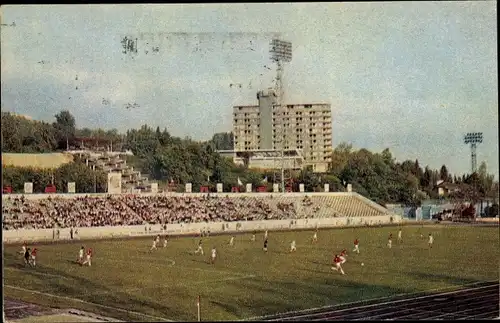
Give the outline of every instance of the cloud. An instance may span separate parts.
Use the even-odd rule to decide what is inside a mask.
[[[273,86],[274,70],[267,70],[270,32],[282,32],[284,39],[294,42],[293,60],[285,68],[285,102],[329,102],[333,105],[333,143],[348,140],[360,147],[379,150],[389,146],[399,158],[418,158],[438,167],[449,160],[458,173],[469,171],[468,148],[461,144],[461,136],[468,131],[483,131],[486,137],[479,154],[487,160],[490,169],[498,172],[498,79],[496,19],[496,4],[491,2],[394,3],[246,4],[185,5],[53,6],[2,7],[2,18],[16,21],[17,28],[2,28],[2,106],[38,118],[52,119],[54,114],[64,108],[70,109],[80,125],[124,129],[146,123],[167,128],[176,135],[208,140],[217,131],[231,130],[231,106],[235,104],[255,104],[257,90]],[[135,56],[123,55],[120,41],[126,34],[139,37],[139,53]],[[123,104],[137,102],[141,109],[124,109]],[[159,53],[144,52],[154,46],[159,46]],[[102,105],[102,97],[111,100],[111,105]],[[243,88],[229,87],[231,83],[241,83]],[[50,63],[37,64],[41,59]]]

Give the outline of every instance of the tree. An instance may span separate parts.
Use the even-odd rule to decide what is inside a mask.
[[[77,193],[106,192],[107,174],[101,171],[94,171],[82,163],[77,161],[63,165],[56,169],[38,169],[30,167],[22,167],[2,166],[3,176],[3,184],[11,186],[14,192],[24,192],[24,182],[33,182],[33,193],[43,193],[47,185],[55,184],[58,193],[67,192],[67,182],[75,182]]]
[[[449,174],[447,169],[445,165],[442,165],[440,170],[440,174],[439,176],[440,180],[447,181],[449,180]]]
[[[423,172],[419,164],[418,159],[416,159],[413,168],[412,173],[419,181],[419,183],[421,183],[423,175]]]
[[[129,131],[128,132],[125,139],[125,148],[130,150],[136,155],[142,158],[152,157],[157,149],[161,146],[158,138],[156,133],[147,125],[143,125],[139,130],[134,129]]]
[[[241,156],[243,160],[244,165],[247,169],[249,166],[249,162],[251,157],[251,153],[246,151],[242,152],[241,151]]]
[[[336,176],[339,176],[347,163],[352,152],[352,145],[344,142],[342,142],[335,148],[333,152],[331,157],[331,161],[329,167],[329,173],[330,173]]]
[[[34,121],[26,118],[22,116],[18,116],[7,112],[2,112],[1,119],[2,152],[29,153],[41,153],[54,151],[57,145],[55,137],[55,130],[51,125],[44,122]]]
[[[75,182],[76,189],[76,193],[88,193],[93,192],[102,193],[107,191],[107,173],[97,170],[94,171],[82,163],[76,162],[63,165],[54,172],[55,177],[53,182],[58,189],[58,191],[65,192],[67,191],[67,184],[70,182]]]
[[[302,170],[299,175],[301,180],[300,182],[304,184],[304,187],[305,191],[312,192],[316,191],[321,190],[321,183],[319,177],[315,174],[309,169],[305,168],[307,169]]]
[[[344,192],[345,190],[345,188],[341,181],[337,176],[329,174],[326,174],[323,179],[322,184],[329,184],[329,190],[332,192]]]
[[[426,166],[424,171],[423,175],[420,180],[420,184],[423,189],[428,189],[432,184],[433,186],[432,180],[432,176],[430,168]]]
[[[389,149],[390,148],[387,148],[383,150],[381,154],[382,156],[382,158],[387,165],[391,165],[394,164],[394,161],[391,153]]]
[[[490,174],[488,174],[487,170],[487,166],[485,162],[483,161],[480,165],[478,172],[478,191],[480,195],[481,198],[490,198],[490,199],[495,197],[495,192],[493,191],[494,179],[494,175]]]
[[[64,110],[59,113],[55,115],[56,120],[53,125],[56,131],[56,139],[58,143],[58,146],[60,149],[69,148],[69,144],[74,142],[76,131],[76,124],[75,119],[71,113],[67,110]]]
[[[211,140],[211,141],[214,145],[216,150],[233,150],[234,148],[234,137],[232,132],[227,132],[229,133],[218,133],[214,134]]]

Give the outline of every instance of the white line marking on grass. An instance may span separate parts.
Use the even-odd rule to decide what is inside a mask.
[[[278,316],[311,312],[324,309],[337,307],[350,305],[362,303],[399,297],[404,296],[408,296],[415,295],[423,293],[427,293],[446,290],[456,288],[458,289],[450,293],[463,291],[467,291],[469,289],[460,289],[463,287],[470,286],[474,286],[479,284],[488,283],[498,283],[498,280],[492,280],[490,281],[479,282],[457,286],[451,286],[449,287],[432,289],[418,292],[410,293],[402,293],[394,295],[376,298],[372,298],[364,300],[359,301],[328,305],[308,309],[291,311],[279,313],[260,316],[251,317],[246,319],[242,319],[242,321],[251,320],[257,320],[262,318]],[[490,288],[491,286],[485,286]],[[437,295],[432,296],[438,296],[442,294]]]
[[[113,259],[112,258],[113,262],[117,262],[130,264],[130,260],[128,259]],[[175,260],[168,258],[161,258],[164,260],[170,263],[168,266],[171,267],[175,265],[176,264]],[[161,259],[157,258],[148,257],[146,258],[141,258],[141,260],[146,260],[157,261],[157,262]]]
[[[31,306],[25,305],[18,305],[20,306],[6,307],[5,308],[5,309],[10,310],[15,309],[19,309],[28,308]]]
[[[157,320],[167,321],[172,322],[174,321],[159,317],[133,311],[127,310],[120,308],[103,305],[91,302],[85,301],[80,299],[64,296],[60,296],[48,293],[27,289],[15,286],[5,284],[4,287],[6,287],[17,290],[28,292],[34,294],[68,300],[86,304],[93,305],[99,307],[118,311],[126,313],[140,316],[153,318]]]
[[[36,271],[32,271],[15,268],[9,267],[5,267],[4,269],[15,271],[22,272],[26,274],[36,274],[51,277],[67,279],[71,279],[70,278],[62,276],[63,275],[52,274]]]
[[[172,284],[158,285],[158,286],[142,288],[136,287],[122,289],[122,291],[125,291],[129,293],[133,293],[139,291],[162,288],[166,288],[176,286],[192,287],[198,284],[218,283],[220,282],[241,280],[258,277],[255,275],[246,275],[244,276],[235,276],[218,279],[208,280],[202,280],[191,282],[177,282]],[[98,295],[108,294],[112,292],[103,292],[101,293],[96,293]]]
[[[237,276],[229,277],[218,279],[208,280],[204,280],[196,281],[189,284],[198,284],[213,283],[229,281],[242,280],[256,277],[256,275],[247,275],[243,276]]]
[[[189,267],[179,266],[180,268],[189,269],[187,270],[203,271],[207,272],[218,273],[223,275],[227,275],[244,277],[249,276],[251,275],[255,277],[255,275],[245,273],[237,272],[223,271],[219,270],[202,268],[196,267]]]

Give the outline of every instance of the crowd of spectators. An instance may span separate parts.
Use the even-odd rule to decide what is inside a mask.
[[[299,217],[295,202],[267,196],[255,197],[244,196],[236,198],[225,196],[210,195],[198,196],[172,196],[158,195],[154,196],[122,195],[120,196],[64,198],[52,198],[32,200],[23,197],[4,199],[2,209],[3,230],[10,230],[22,228],[29,229],[83,227],[114,226],[121,225],[158,224],[210,222],[266,220],[277,219],[295,219]],[[301,204],[311,205],[312,201],[308,200]]]

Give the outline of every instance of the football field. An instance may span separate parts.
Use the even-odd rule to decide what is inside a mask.
[[[263,252],[263,233],[258,233],[255,241],[251,241],[251,234],[236,235],[234,246],[229,246],[229,235],[202,237],[205,255],[195,254],[199,238],[187,237],[171,237],[165,249],[160,242],[158,249],[151,252],[152,238],[140,239],[74,242],[57,244],[35,245],[39,250],[36,268],[25,268],[19,246],[4,246],[4,292],[6,296],[47,306],[78,309],[124,320],[158,321],[175,320],[197,320],[197,296],[201,297],[201,317],[202,321],[221,320],[232,320],[403,294],[458,287],[468,284],[499,279],[499,227],[426,225],[428,226],[403,226],[403,243],[397,243],[397,227],[332,229],[319,231],[317,244],[311,243],[313,231],[269,232],[269,252]],[[75,263],[81,245],[94,249],[92,267],[82,267]],[[331,270],[332,257],[344,248],[348,250],[347,262],[343,266],[346,276]],[[209,264],[210,251],[215,246],[219,254],[215,264]],[[353,242],[358,237],[360,241],[360,255],[352,253]],[[434,237],[433,249],[428,248],[427,237],[430,232]],[[386,247],[389,233],[394,235],[392,249]],[[289,253],[291,240],[297,242],[297,252]]]

